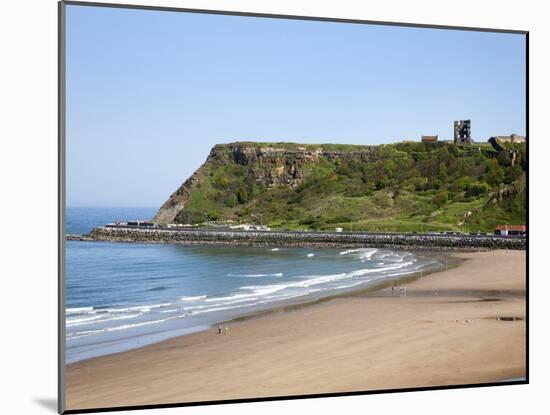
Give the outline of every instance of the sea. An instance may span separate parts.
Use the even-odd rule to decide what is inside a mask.
[[[210,329],[216,331],[219,323],[230,326],[231,319],[284,305],[315,301],[325,297],[371,287],[409,275],[441,268],[443,263],[437,256],[400,250],[369,248],[348,249],[222,246],[188,246],[172,244],[66,241],[65,289],[66,297],[66,364],[98,356],[129,350],[177,336]],[[66,233],[71,234],[86,234],[95,227],[119,220],[151,219],[156,212],[155,208],[102,208],[67,207],[66,212]]]

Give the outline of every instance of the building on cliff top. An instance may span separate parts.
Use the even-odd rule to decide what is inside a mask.
[[[437,142],[438,140],[438,135],[433,136],[429,135],[422,135],[421,137],[421,141],[424,142]]]
[[[526,142],[526,138],[525,136],[521,136],[517,134],[512,134],[508,136],[497,136],[491,137],[491,139],[495,139],[502,142],[518,143],[522,143]]]

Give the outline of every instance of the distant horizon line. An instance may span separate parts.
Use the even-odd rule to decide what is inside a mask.
[[[66,208],[117,208],[124,209],[122,208],[131,209],[157,209],[160,207],[156,206],[140,206],[120,205],[66,205]]]

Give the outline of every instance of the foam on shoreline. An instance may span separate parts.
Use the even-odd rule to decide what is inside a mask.
[[[316,301],[322,298],[372,286],[407,275],[416,274],[420,269],[426,272],[443,267],[442,263],[436,259],[423,258],[420,262],[413,253],[366,248],[350,250],[340,260],[350,271],[323,274],[307,273],[287,277],[284,272],[262,273],[227,273],[227,277],[244,280],[236,284],[237,289],[223,294],[186,295],[164,301],[137,305],[102,307],[73,307],[66,310],[67,346],[67,362],[69,363],[115,351],[129,350],[128,339],[140,338],[139,342],[130,341],[132,346],[150,344],[159,332],[164,332],[163,338],[173,337],[183,328],[194,332],[194,326],[209,327],[221,320],[228,320],[286,305]],[[323,261],[327,254],[317,253],[321,256],[306,261]],[[336,252],[330,255],[341,256]],[[314,266],[319,267],[322,262]]]

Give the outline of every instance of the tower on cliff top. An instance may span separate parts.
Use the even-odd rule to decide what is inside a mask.
[[[461,120],[459,121],[454,121],[454,144],[472,144],[471,131],[471,120]]]

